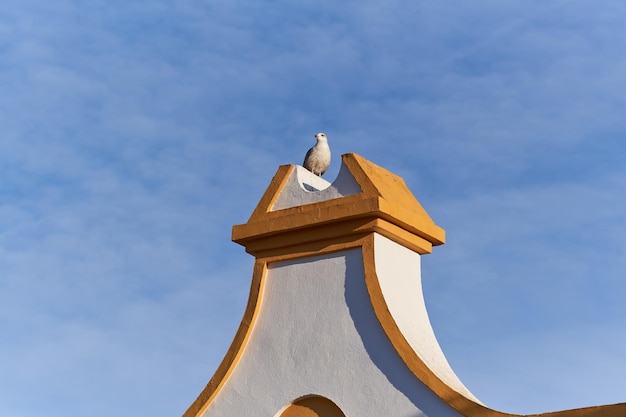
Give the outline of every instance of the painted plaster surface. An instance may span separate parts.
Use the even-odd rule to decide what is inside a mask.
[[[332,184],[302,167],[296,165],[289,178],[287,183],[276,200],[272,208],[273,211],[293,207],[334,199],[360,193],[362,190],[345,165],[342,164],[340,171],[336,179]]]
[[[382,292],[390,312],[403,335],[420,358],[439,378],[456,391],[475,401],[479,402],[463,384],[452,370],[437,341],[429,320],[423,296],[421,281],[421,260],[420,255],[379,234],[375,234],[375,257],[376,271]]]
[[[460,416],[413,375],[398,355],[384,333],[373,311],[365,284],[362,251],[358,248],[320,256],[272,264],[268,270],[265,287],[258,317],[248,343],[238,363],[223,387],[202,415],[208,417],[275,417],[285,405],[300,397],[311,394],[321,395],[335,402],[347,417],[377,417]]]
[[[233,240],[257,257],[248,306],[231,346],[212,379],[187,411],[185,417],[211,416],[278,417],[282,411],[297,409],[298,400],[325,397],[338,406],[347,417],[415,417],[419,416],[522,417],[493,410],[481,404],[454,374],[438,344],[429,321],[422,294],[419,253],[430,253],[433,246],[445,243],[445,231],[435,224],[401,178],[354,154],[344,154],[340,175],[332,184],[297,166],[282,165],[247,223],[233,226]],[[626,417],[626,403],[539,414],[538,417]]]

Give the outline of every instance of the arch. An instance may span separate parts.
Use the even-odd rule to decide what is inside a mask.
[[[321,396],[313,395],[298,399],[286,407],[278,417],[345,417],[345,415],[335,403],[328,399]]]

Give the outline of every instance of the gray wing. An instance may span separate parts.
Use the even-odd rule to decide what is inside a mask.
[[[312,146],[307,152],[304,159],[303,164],[304,167],[310,170],[310,169],[311,168],[307,167],[307,163],[310,157],[313,152],[314,148]]]

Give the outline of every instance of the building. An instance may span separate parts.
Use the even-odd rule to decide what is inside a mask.
[[[428,318],[421,289],[420,258],[445,241],[445,231],[437,226],[399,177],[355,154],[345,154],[338,178],[331,184],[296,165],[281,166],[247,223],[233,227],[233,239],[256,257],[249,301],[233,343],[215,374],[183,417],[394,417],[431,416],[504,417],[513,415],[494,410],[483,404],[466,388],[452,370],[438,344]],[[545,417],[626,417],[626,403],[540,414]]]

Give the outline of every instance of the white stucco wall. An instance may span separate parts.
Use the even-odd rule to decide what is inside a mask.
[[[301,166],[296,165],[287,182],[272,207],[272,211],[324,201],[360,193],[362,190],[346,166],[342,164],[339,174],[332,184],[324,179],[315,175]]]
[[[400,330],[413,349],[427,366],[442,380],[456,391],[477,402],[480,402],[463,384],[451,368],[439,345],[429,320],[423,296],[421,277],[421,260],[420,255],[393,241],[379,234],[375,234],[375,257],[376,271],[384,298],[391,313]]]
[[[258,318],[248,344],[231,376],[203,414],[206,417],[273,417],[289,402],[304,395],[315,394],[324,396],[336,403],[348,417],[406,417],[429,416],[445,417],[459,415],[433,393],[411,373],[391,345],[376,318],[365,286],[362,254],[359,248],[331,254],[270,265]],[[390,299],[399,297],[388,293]]]

